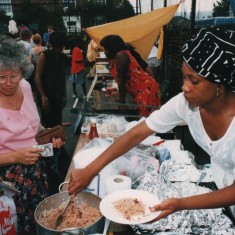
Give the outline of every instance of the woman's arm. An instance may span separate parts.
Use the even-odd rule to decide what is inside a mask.
[[[161,214],[155,219],[158,220],[167,216],[177,211],[184,210],[200,209],[204,209],[219,208],[228,206],[233,205],[235,204],[235,181],[232,185],[216,191],[214,192],[198,195],[182,198],[173,198],[167,199],[160,204],[153,207],[151,209],[152,212],[157,211],[161,211]]]
[[[36,67],[35,84],[36,84],[38,91],[41,97],[42,105],[43,110],[45,111],[49,109],[49,102],[43,87],[42,82],[42,75],[45,64],[45,57],[44,53],[40,53],[40,55],[39,55]]]
[[[33,64],[33,57],[31,53],[30,52],[29,59],[32,64]]]
[[[109,163],[125,153],[131,149],[148,136],[154,132],[150,129],[149,129],[145,122],[142,122],[119,138],[106,150],[98,157],[86,167],[82,169],[77,169],[73,171],[70,176],[70,180],[68,190],[70,194],[72,194],[78,191],[81,191],[84,187],[88,185],[94,176],[104,167]]]
[[[41,157],[40,152],[42,152],[44,150],[31,147],[27,147],[29,148],[18,149],[20,150],[10,152],[8,153],[0,154],[0,167],[10,165],[16,164],[31,165],[35,164],[36,161]]]
[[[121,103],[125,103],[126,90],[125,86],[128,78],[129,65],[130,61],[128,54],[125,54],[127,53],[121,51],[116,55],[115,60],[117,72],[117,76],[119,92],[119,102]]]
[[[38,58],[36,69],[35,82],[38,90],[41,97],[46,97],[46,95],[43,87],[41,78],[43,71],[43,70],[45,63],[45,58],[44,53],[40,53],[39,57]]]

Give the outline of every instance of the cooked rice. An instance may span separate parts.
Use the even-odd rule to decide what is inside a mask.
[[[102,215],[99,209],[91,207],[87,204],[85,203],[81,204],[83,205],[77,206],[73,199],[64,214],[63,222],[58,226],[56,230],[60,230],[73,227],[83,228],[91,225],[97,221]],[[39,223],[43,226],[47,228],[55,230],[55,224],[58,217],[62,212],[65,205],[65,203],[63,203],[59,208],[55,209],[46,210],[42,212],[38,219]]]
[[[122,216],[124,218],[128,220],[130,220],[134,217],[139,216],[141,216],[145,214],[145,208],[143,203],[139,200],[135,198],[125,198],[113,202],[113,204],[115,208]]]

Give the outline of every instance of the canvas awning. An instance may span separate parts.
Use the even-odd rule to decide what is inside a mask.
[[[136,48],[137,51],[139,52],[143,59],[147,59],[150,52],[155,42],[161,31],[162,27],[170,22],[177,10],[180,4],[173,5],[136,16],[114,22],[92,27],[86,28],[85,31],[90,37],[92,39],[98,44],[103,37],[111,34],[115,34],[121,36],[124,40],[124,41],[129,43]],[[158,53],[159,53],[158,58],[160,58],[162,53],[163,43],[162,36],[163,38],[163,32],[161,35]]]

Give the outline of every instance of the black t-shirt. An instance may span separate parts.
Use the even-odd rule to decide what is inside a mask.
[[[43,53],[45,57],[45,62],[43,71],[42,76],[42,83],[47,97],[48,97],[50,104],[57,107],[61,107],[63,103],[63,99],[65,98],[66,94],[66,73],[67,57],[65,54],[52,50],[47,50],[43,52]]]

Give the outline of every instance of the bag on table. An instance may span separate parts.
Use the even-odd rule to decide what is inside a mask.
[[[15,203],[14,203],[13,199],[5,195],[1,195],[3,196],[0,196],[0,235],[16,235],[17,220]]]

